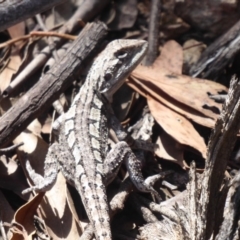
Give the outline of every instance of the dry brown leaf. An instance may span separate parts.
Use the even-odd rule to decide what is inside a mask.
[[[67,184],[65,190],[66,194],[66,198],[68,203],[68,205],[73,216],[76,222],[80,223],[78,222],[80,222],[79,219],[74,203],[72,197],[68,188],[67,189]],[[81,229],[82,232],[83,230],[84,227],[85,226],[82,226],[82,224],[79,224],[82,228]],[[84,223],[87,224],[89,223]]]
[[[181,46],[174,41],[168,41],[162,49],[161,55],[157,58],[152,67],[139,66],[132,74],[127,84],[144,96],[150,95],[173,110],[201,125],[212,128],[213,127],[221,109],[221,104],[216,103],[216,102],[208,97],[211,94],[218,94],[218,92],[227,91],[227,88],[221,85],[211,81],[199,79],[194,79],[188,76],[180,75],[183,61],[183,54]],[[173,72],[180,73],[175,75]]]
[[[183,72],[188,73],[191,66],[195,64],[198,60],[200,57],[202,53],[206,48],[207,46],[201,42],[198,41],[194,39],[188,39],[183,45],[183,70],[184,68]]]
[[[26,200],[27,200],[27,197],[22,195],[21,192],[28,187],[28,185],[22,169],[17,162],[11,159],[7,159],[7,157],[1,156],[0,167],[0,187],[4,189],[6,189],[13,192]]]
[[[219,92],[227,92],[227,88],[222,85],[212,81],[192,78],[184,75],[174,74],[164,69],[158,69],[156,66],[152,67],[139,66],[133,71],[132,76],[142,83],[141,87],[146,91],[146,94],[152,95],[160,101],[162,99],[157,97],[161,94],[164,99],[167,95],[171,99],[184,105],[191,108],[197,112],[199,116],[204,116],[215,120],[218,118],[218,114],[221,110],[221,104],[217,103],[213,100],[208,97],[210,95],[219,94]],[[196,119],[192,118],[194,121]]]
[[[66,193],[65,188],[66,190],[66,181],[61,172],[59,172],[56,182],[51,190],[46,192],[46,194],[40,206],[41,206],[40,210],[42,219],[45,221],[49,235],[54,239],[78,239],[82,232],[80,227],[78,221],[76,221],[72,213],[68,204]],[[71,210],[73,207],[71,205]]]
[[[172,161],[178,164],[184,169],[185,169],[183,154],[184,153],[183,148],[179,143],[164,131],[162,131],[159,135],[159,136],[156,142],[158,145],[157,150],[156,148],[155,153],[157,156],[166,160]]]
[[[45,221],[49,235],[54,239],[60,239],[64,238],[71,239],[76,239],[80,236],[81,232],[78,222],[74,218],[71,212],[67,201],[65,187],[66,189],[66,181],[64,177],[59,172],[56,183],[54,185],[51,190],[47,191],[42,201],[39,205],[39,211],[41,218]],[[35,163],[36,168],[33,167],[36,172],[43,172],[43,169],[40,170],[40,166],[43,168],[43,161],[37,164]],[[30,158],[31,160],[32,154]]]
[[[43,169],[45,157],[47,153],[48,149],[48,144],[44,141],[38,136],[27,130],[23,132],[14,140],[14,144],[17,144],[23,142],[24,144],[23,146],[19,147],[18,154],[19,161],[21,162],[21,165],[25,172],[26,172],[25,168],[26,154],[27,152],[27,157],[31,164],[32,168],[36,170],[37,173],[43,174]]]
[[[19,52],[20,48],[22,47],[24,43],[20,41],[15,44],[15,47],[12,47],[11,50],[11,54],[9,60],[6,65],[5,65],[3,70],[0,74],[0,88],[1,92],[6,89],[6,87],[10,84],[13,74],[15,74],[19,68],[21,64],[22,61],[21,60]],[[25,33],[25,23],[23,22],[21,22],[7,29],[9,34],[11,38],[16,38],[24,35]]]
[[[151,113],[155,119],[167,133],[180,143],[184,145],[189,146],[199,151],[204,158],[206,157],[206,152],[207,150],[206,145],[203,139],[195,129],[193,126],[187,119],[158,102],[151,98],[147,98],[148,105],[151,112]]]
[[[18,69],[21,64],[21,59],[19,53],[16,49],[12,49],[11,55],[7,64],[3,70],[0,74],[0,90],[1,92],[6,89],[6,87],[10,84],[11,80],[13,74],[17,72]]]
[[[68,19],[72,16],[73,12],[73,7],[72,3],[68,1],[65,1],[60,4],[54,7],[54,11],[53,9],[49,11],[44,12],[44,21],[45,25],[48,30],[52,29],[58,25],[63,24],[65,23],[67,19]]]
[[[124,121],[129,113],[136,100],[136,93],[133,89],[126,85],[123,85],[114,95],[112,105],[114,111],[117,117],[120,121]]]
[[[17,24],[12,26],[7,29],[7,30],[9,34],[12,39],[20,37],[25,35],[25,22],[23,21],[24,22],[17,23]],[[15,47],[16,45],[18,49],[19,49],[25,44],[21,41],[19,41],[15,43]]]
[[[18,23],[8,28],[7,30],[9,34],[12,39],[15,38],[22,36],[25,34],[25,23],[24,21],[19,23]]]
[[[201,125],[211,128],[214,126],[215,122],[214,120],[205,116],[192,108],[189,107],[175,100],[158,89],[156,88],[157,87],[144,85],[144,82],[137,79],[137,78],[132,77],[127,80],[127,84],[137,92],[139,93],[146,98],[148,96],[150,96],[158,100],[165,105],[176,112],[177,112],[191,120],[192,120]]]
[[[27,128],[30,132],[36,136],[39,136],[41,139],[41,136],[42,126],[38,120],[39,119],[36,119],[34,120],[29,124]]]
[[[14,211],[11,206],[7,200],[5,196],[2,192],[1,190],[0,193],[0,198],[1,214],[1,221],[7,223],[11,223],[14,217]],[[6,233],[8,229],[9,228],[5,227],[4,226],[5,231]]]
[[[138,13],[137,4],[137,0],[123,0],[121,1],[117,1],[114,6],[115,8],[115,14],[113,20],[109,23],[108,24],[109,29],[114,30],[120,30],[126,28],[131,28],[134,24],[136,21],[136,20]]]
[[[151,112],[155,119],[170,136],[183,145],[189,146],[194,149],[198,150],[205,159],[206,155],[206,145],[203,139],[188,120],[184,116],[204,126],[213,127],[221,109],[221,105],[209,98],[209,95],[217,94],[220,92],[227,92],[227,88],[221,85],[211,81],[199,79],[194,79],[190,77],[182,75],[183,54],[182,47],[174,41],[169,41],[164,46],[160,55],[151,67],[138,66],[133,72],[127,83],[131,87],[147,98],[148,104]],[[183,152],[175,149],[172,152],[177,153],[174,157],[171,151],[167,144],[174,145],[174,140],[172,143],[166,135],[163,139],[159,139],[160,150],[157,152],[158,156],[169,160],[176,161],[180,166],[184,167]]]
[[[158,68],[163,68],[175,73],[181,74],[182,73],[183,57],[183,51],[181,45],[176,42],[177,41],[171,40],[167,42],[166,42],[163,47],[160,55],[155,61],[153,65],[154,66],[155,66]]]
[[[44,193],[40,193],[37,195],[24,205],[20,208],[19,208],[15,214],[14,219],[14,221],[21,225],[23,229],[23,233],[21,234],[20,232],[13,229],[13,234],[11,238],[11,240],[19,240],[26,239],[26,235],[30,235],[34,230],[33,219],[34,214],[36,214],[36,211],[44,195]]]
[[[45,134],[51,134],[52,128],[52,126],[53,120],[51,116],[49,116],[44,120],[41,130],[41,132]]]
[[[40,205],[41,218],[45,220],[48,232],[53,239],[60,239],[64,238],[73,239],[77,239],[80,235],[81,232],[78,223],[74,219],[67,202],[65,189],[66,187],[66,181],[60,172],[56,182],[51,190],[47,192],[43,200]],[[38,126],[39,123],[35,120],[28,127],[28,131],[23,132],[15,139],[14,143],[24,142],[24,145],[20,147],[20,149],[18,152],[19,159],[23,168],[26,173],[25,165],[26,157],[25,153],[28,153],[27,157],[33,169],[39,174],[43,175],[44,163],[45,158],[48,148],[48,144],[45,142],[38,136],[29,131],[31,128],[38,135],[40,130]]]
[[[190,25],[181,18],[177,17],[173,12],[173,11],[169,9],[169,11],[163,12],[161,14],[161,22],[160,33],[161,39],[176,39],[182,36],[183,33],[188,31],[191,27]],[[174,6],[175,4],[175,0],[174,1],[170,0],[171,1],[167,1],[164,3],[164,6],[166,6],[166,4],[165,3],[168,2],[174,2]]]

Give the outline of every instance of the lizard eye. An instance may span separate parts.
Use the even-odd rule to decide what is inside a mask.
[[[127,52],[125,51],[117,51],[119,52],[115,53],[115,56],[119,59],[123,59],[127,56]]]
[[[112,74],[110,73],[106,73],[104,77],[105,81],[110,81],[112,77]]]

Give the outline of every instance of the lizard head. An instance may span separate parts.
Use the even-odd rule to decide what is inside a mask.
[[[147,49],[147,42],[143,40],[116,40],[111,42],[110,42],[101,54],[101,58],[97,59],[95,63],[101,60],[101,63],[97,63],[101,66],[100,73],[101,71],[101,76],[97,84],[98,84],[97,88],[110,102],[113,94],[119,89],[119,87],[123,84],[125,79],[131,72],[141,61]]]

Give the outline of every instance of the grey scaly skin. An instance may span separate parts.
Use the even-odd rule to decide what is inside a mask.
[[[24,191],[24,193],[34,190],[39,192],[49,190],[55,182],[59,167],[68,181],[75,186],[81,197],[90,221],[94,228],[95,235],[98,240],[111,240],[110,220],[105,185],[114,178],[123,160],[127,161],[127,168],[133,182],[140,191],[151,192],[157,195],[153,188],[149,186],[145,183],[141,173],[141,165],[125,141],[118,142],[111,151],[107,154],[108,124],[109,120],[108,107],[106,107],[106,101],[111,102],[112,96],[115,92],[123,83],[125,79],[135,67],[139,64],[147,49],[147,43],[142,40],[115,40],[107,45],[103,52],[97,57],[90,69],[85,82],[76,96],[69,110],[61,118],[61,123],[59,139],[59,143],[54,143],[50,148],[45,161],[44,178],[34,172],[27,161],[27,167],[29,174],[35,184],[35,186]]]

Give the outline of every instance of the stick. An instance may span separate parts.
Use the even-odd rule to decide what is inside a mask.
[[[144,60],[144,65],[149,66],[154,62],[158,54],[158,49],[159,43],[158,45],[159,33],[159,29],[160,19],[159,21],[160,15],[160,10],[161,4],[160,0],[152,0],[151,3],[151,12],[149,26],[148,42],[149,44],[148,50],[146,56]]]
[[[9,111],[4,114],[0,120],[0,146],[8,143],[14,139],[18,134],[26,128],[29,123],[47,109],[52,103],[77,77],[85,64],[93,54],[107,33],[107,29],[104,23],[88,23],[84,29],[68,50],[65,56],[53,65],[52,70],[45,74],[41,80],[21,98],[16,103]]]
[[[239,21],[223,35],[211,44],[202,54],[200,58],[196,64],[191,67],[190,71],[190,75],[194,77],[209,78],[214,79],[218,77],[220,73],[224,70],[227,65],[239,51],[240,45],[240,21]]]
[[[0,31],[2,31],[13,25],[33,16],[40,12],[43,12],[57,5],[61,4],[65,0],[40,0],[42,1],[36,0],[21,0],[23,1],[16,0],[13,0],[9,1],[1,1],[0,14]]]

